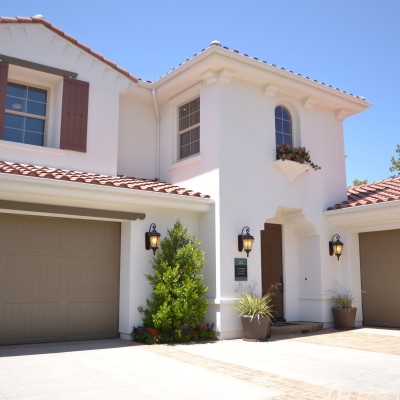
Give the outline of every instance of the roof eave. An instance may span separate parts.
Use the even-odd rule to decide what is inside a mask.
[[[309,87],[326,94],[351,103],[356,106],[354,112],[358,112],[373,105],[360,96],[356,96],[325,84],[308,78],[290,71],[244,55],[240,53],[229,50],[219,46],[214,45],[203,50],[161,77],[153,83],[154,87],[159,88],[166,84],[166,83],[182,74],[189,69],[214,54],[217,54],[239,62],[267,72],[279,77],[285,78],[302,85]]]
[[[210,198],[194,197],[183,195],[156,192],[106,186],[90,185],[83,183],[64,181],[17,175],[11,175],[0,173],[1,189],[0,198],[4,200],[15,200],[36,203],[70,206],[132,212],[141,212],[145,209],[153,207],[164,209],[177,209],[198,212],[207,212],[215,201]]]

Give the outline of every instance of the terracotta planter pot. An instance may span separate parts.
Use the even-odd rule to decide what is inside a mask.
[[[348,309],[350,308],[342,308],[332,307],[332,314],[334,319],[335,325],[335,329],[345,330],[346,329],[354,329],[355,327],[355,321],[357,308],[355,307]]]
[[[261,318],[254,317],[252,320],[251,317],[245,316],[241,316],[241,318],[243,329],[243,340],[266,340],[270,335],[270,319],[267,317],[259,317]]]

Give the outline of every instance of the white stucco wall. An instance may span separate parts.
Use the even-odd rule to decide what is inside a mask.
[[[161,126],[162,143],[161,168],[163,179],[210,194],[215,201],[215,229],[216,251],[211,253],[213,263],[215,258],[215,296],[209,313],[215,317],[222,338],[238,337],[241,333],[241,326],[233,307],[237,284],[234,279],[234,257],[246,257],[237,251],[237,236],[247,224],[256,240],[248,261],[248,284],[255,283],[261,292],[261,262],[260,233],[266,222],[279,223],[283,226],[283,265],[285,289],[284,298],[285,317],[289,320],[331,321],[331,316],[326,311],[330,289],[338,279],[342,281],[343,277],[324,271],[332,265],[332,257],[328,256],[327,244],[332,236],[332,227],[324,220],[322,212],[329,206],[346,198],[346,183],[342,120],[338,118],[335,109],[328,108],[325,102],[318,103],[318,99],[309,106],[298,93],[292,94],[286,89],[271,96],[263,92],[263,86],[233,78],[231,82],[205,81],[193,85],[194,89],[186,91],[176,89],[179,94],[162,105]],[[323,168],[317,171],[311,170],[300,175],[292,183],[275,164],[275,133],[274,110],[277,105],[284,105],[290,110],[293,118],[295,146],[305,146],[310,152],[312,160]],[[197,94],[201,97],[201,154],[177,163],[177,107]]]
[[[17,82],[37,85],[48,90],[50,95],[48,106],[49,118],[45,141],[46,147],[27,145],[4,141],[0,141],[0,158],[4,160],[18,162],[113,175],[117,174],[117,159],[119,119],[119,92],[129,87],[131,81],[107,65],[71,43],[57,35],[40,24],[1,24],[0,29],[0,54],[48,66],[78,73],[77,79],[89,82],[89,100],[87,152],[83,153],[59,149],[62,87],[62,77],[10,65],[9,77]]]

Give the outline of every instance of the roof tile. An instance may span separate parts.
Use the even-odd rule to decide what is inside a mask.
[[[141,179],[125,176],[111,176],[75,171],[51,168],[44,166],[36,166],[4,161],[0,161],[0,174],[5,174],[27,176],[43,179],[59,180],[72,182],[81,184],[90,185],[106,186],[131,190],[147,191],[179,195],[184,196],[206,198],[210,198],[210,196],[183,188],[166,182],[161,182],[157,180]]]
[[[395,178],[391,178],[367,184],[356,186],[351,186],[347,188],[347,200],[328,208],[328,210],[336,210],[361,206],[386,202],[396,201],[400,201],[400,176]]]

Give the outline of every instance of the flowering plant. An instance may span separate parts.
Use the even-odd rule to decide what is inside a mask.
[[[322,169],[319,165],[312,163],[309,152],[307,151],[305,147],[293,147],[285,143],[280,144],[282,145],[277,146],[276,153],[276,159],[284,161],[285,160],[289,160],[297,162],[301,164],[308,164],[315,170]]]

